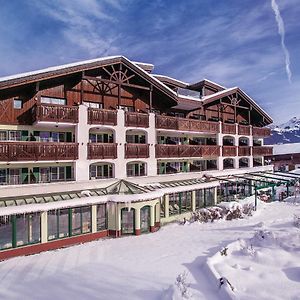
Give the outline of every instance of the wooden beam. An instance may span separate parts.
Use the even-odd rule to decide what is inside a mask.
[[[150,88],[149,87],[141,86],[133,84],[126,83],[119,81],[114,81],[106,79],[98,78],[90,76],[84,76],[83,79],[86,80],[92,80],[100,82],[116,84],[116,85],[120,85],[130,87],[144,90],[148,90],[149,92]]]
[[[153,87],[151,84],[150,88],[149,97],[149,107],[151,113],[152,110],[152,95]]]

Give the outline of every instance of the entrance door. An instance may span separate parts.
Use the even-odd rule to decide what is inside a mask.
[[[123,208],[121,211],[121,231],[122,235],[125,234],[134,234],[135,232],[135,223],[134,225],[135,210],[131,208],[129,211],[128,208]]]
[[[149,232],[150,230],[150,206],[144,206],[140,211],[140,224],[141,232]]]

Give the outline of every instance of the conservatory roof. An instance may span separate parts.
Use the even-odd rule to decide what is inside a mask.
[[[103,188],[52,193],[38,195],[34,195],[0,198],[0,216],[10,214],[24,213],[40,211],[72,207],[87,205],[91,205],[99,203],[116,202],[130,202],[143,201],[158,198],[168,193],[180,192],[208,187],[217,186],[219,185],[219,181],[212,178],[211,179],[203,178],[174,181],[162,182],[140,185],[124,180],[119,180],[112,184]]]

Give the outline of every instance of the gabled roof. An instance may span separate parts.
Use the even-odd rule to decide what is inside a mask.
[[[237,87],[233,87],[218,92],[208,96],[203,97],[202,100],[203,105],[208,104],[223,97],[230,95],[237,92],[241,94],[244,98],[246,98],[249,103],[254,107],[263,115],[264,115],[269,122],[272,123],[273,121],[271,117],[247,94],[239,88]],[[199,109],[201,107],[200,103],[199,105]],[[193,109],[191,110],[196,110],[197,108]]]
[[[51,67],[35,71],[18,74],[4,77],[0,78],[0,89],[7,89],[16,86],[20,86],[25,84],[34,83],[42,80],[53,79],[51,78],[61,77],[75,73],[93,69],[104,66],[117,63],[122,63],[130,67],[134,71],[147,80],[152,83],[154,87],[155,87],[164,93],[177,102],[176,93],[171,89],[156,78],[150,75],[146,70],[149,70],[153,65],[141,63],[137,62],[135,63],[131,61],[127,58],[123,56],[110,56],[106,57],[72,63],[58,66]]]

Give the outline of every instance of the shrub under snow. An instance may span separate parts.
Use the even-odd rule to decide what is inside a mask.
[[[223,219],[227,220],[238,219],[242,218],[246,216],[251,216],[254,209],[253,204],[247,203],[243,205],[237,202],[221,202],[216,206],[204,208],[198,210],[192,213],[192,220],[197,221],[204,223],[209,222],[213,222],[214,220]]]

